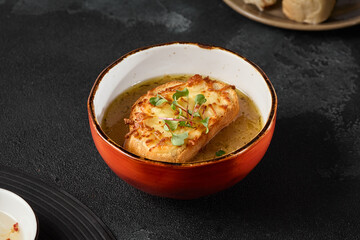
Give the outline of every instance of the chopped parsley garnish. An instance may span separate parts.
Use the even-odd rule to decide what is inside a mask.
[[[202,116],[198,113],[200,112],[196,112],[191,115],[194,117],[200,117]]]
[[[173,94],[173,98],[175,102],[176,101],[180,98],[184,96],[188,97],[189,93],[189,92],[187,88],[185,88],[185,89],[181,91],[177,90],[176,89],[176,93]]]
[[[226,152],[222,150],[220,150],[216,152],[216,156],[221,156],[225,154]]]
[[[165,98],[158,94],[156,95],[158,96],[150,98],[149,102],[153,105],[156,106],[158,106],[165,102],[168,102]]]
[[[177,121],[165,120],[163,121],[167,124],[164,125],[164,129],[167,131],[169,131],[169,127],[171,131],[175,131],[173,130],[177,129],[179,122]]]
[[[202,120],[201,119],[201,123],[206,127],[206,135],[209,131],[208,125],[209,119],[209,117],[206,118]]]
[[[182,90],[176,90],[172,97],[174,101],[171,103],[171,107],[174,111],[178,111],[178,116],[175,118],[167,118],[159,117],[165,122],[164,129],[165,131],[169,131],[172,135],[171,140],[172,144],[176,146],[180,146],[184,144],[184,140],[188,138],[188,132],[184,132],[179,134],[172,132],[179,127],[187,127],[194,128],[199,124],[205,126],[206,130],[205,131],[206,135],[209,131],[208,125],[209,121],[209,117],[203,118],[199,111],[203,105],[207,100],[203,94],[196,95],[194,100],[195,102],[194,108],[192,110],[188,109],[189,105],[189,90],[186,88]],[[156,95],[158,96],[150,98],[150,103],[155,106],[159,106],[164,103],[168,101],[163,97],[159,94]],[[186,108],[178,103],[178,100],[182,97],[187,97],[187,104]]]
[[[179,124],[181,127],[189,127],[193,128],[190,124],[185,121],[180,121]]]
[[[171,140],[172,144],[176,146],[180,146],[184,144],[184,140],[188,138],[188,132],[183,132],[185,133],[178,134],[172,133],[172,136]]]
[[[202,94],[198,94],[195,98],[195,104],[197,105],[201,105],[207,101],[204,95]]]

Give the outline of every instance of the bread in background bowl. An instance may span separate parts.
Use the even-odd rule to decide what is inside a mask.
[[[265,8],[273,5],[278,1],[276,0],[245,0],[243,1],[247,4],[253,4],[261,11],[265,10],[263,9]]]
[[[196,198],[218,192],[235,184],[244,178],[259,162],[264,155],[270,143],[275,127],[277,104],[277,98],[273,86],[263,71],[256,65],[245,58],[233,52],[219,47],[207,46],[195,43],[174,42],[137,49],[125,55],[106,68],[98,77],[90,93],[87,106],[91,133],[96,146],[101,156],[111,169],[122,179],[137,188],[151,194],[169,198],[186,199]],[[165,74],[199,74],[212,77],[235,86],[250,97],[254,101],[258,108],[265,124],[257,136],[247,144],[233,152],[205,161],[190,163],[171,163],[142,158],[126,150],[121,146],[110,139],[101,128],[100,124],[107,107],[115,97],[136,83]]]
[[[289,19],[300,23],[317,24],[321,23],[327,20],[330,16],[335,6],[336,0],[279,0],[279,7],[281,4],[281,8],[284,15]],[[264,9],[272,6],[276,4],[278,0],[244,0],[244,4],[252,4],[256,6],[260,11],[264,11]]]
[[[302,22],[312,24],[317,24],[322,22],[328,19],[332,12],[336,2],[336,0],[282,0],[282,11],[288,18],[297,22]]]

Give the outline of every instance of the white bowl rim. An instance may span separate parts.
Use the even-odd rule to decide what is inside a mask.
[[[0,192],[4,192],[4,193],[12,196],[18,199],[23,203],[25,207],[29,209],[33,216],[35,220],[35,231],[34,240],[38,239],[39,231],[39,224],[38,219],[33,209],[28,203],[27,201],[22,198],[22,197],[15,193],[7,189],[3,188],[0,187]]]
[[[102,71],[97,78],[90,92],[87,104],[88,112],[90,112],[90,116],[95,125],[96,130],[99,134],[99,135],[103,140],[119,150],[128,157],[134,160],[162,165],[183,166],[185,167],[198,165],[209,164],[225,160],[230,159],[244,151],[262,138],[269,129],[276,116],[277,108],[277,96],[274,88],[268,77],[260,67],[251,61],[237,53],[228,49],[222,47],[209,45],[193,42],[174,41],[166,43],[152,45],[132,50],[113,62]],[[230,153],[211,159],[202,161],[181,163],[167,162],[144,158],[128,151],[120,145],[115,142],[105,134],[95,116],[94,104],[93,104],[97,89],[101,81],[110,70],[126,58],[132,55],[142,51],[157,47],[160,47],[172,45],[178,45],[176,44],[185,45],[193,45],[202,48],[211,50],[212,49],[216,49],[228,52],[236,56],[241,58],[252,66],[257,71],[260,73],[268,87],[271,97],[271,107],[269,116],[261,131],[249,142],[242,147]]]

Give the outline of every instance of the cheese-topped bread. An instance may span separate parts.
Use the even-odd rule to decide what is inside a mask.
[[[149,91],[137,100],[132,107],[129,119],[125,119],[125,123],[129,124],[130,131],[125,137],[124,147],[129,151],[144,158],[168,162],[174,162],[178,163],[189,162],[198,152],[205,145],[223,128],[237,118],[239,111],[239,101],[234,86],[218,81],[209,79],[208,77],[204,78],[199,75],[194,75],[185,82],[177,81],[168,82]]]

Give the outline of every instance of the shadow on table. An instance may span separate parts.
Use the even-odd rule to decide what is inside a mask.
[[[161,199],[167,203],[160,206],[171,209],[175,208],[191,219],[201,219],[202,224],[207,223],[215,227],[214,234],[224,231],[231,225],[252,225],[255,230],[260,228],[274,230],[289,228],[297,229],[303,227],[307,229],[311,228],[315,230],[320,226],[331,227],[331,222],[342,218],[342,209],[346,207],[341,202],[353,187],[340,177],[335,168],[340,162],[338,147],[334,139],[333,126],[331,122],[321,115],[314,113],[307,113],[295,117],[278,120],[273,139],[269,149],[262,161],[243,181],[224,191],[213,195],[190,201],[182,201],[167,199]],[[155,203],[159,198],[153,198]],[[259,223],[258,227],[253,226]]]

